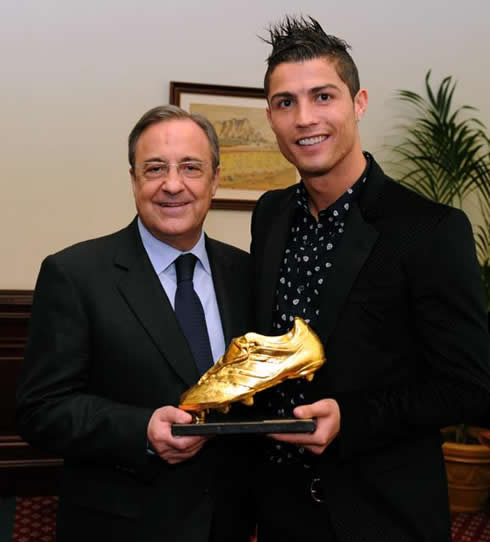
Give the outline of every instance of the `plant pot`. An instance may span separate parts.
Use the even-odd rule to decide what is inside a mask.
[[[442,446],[445,462],[448,482],[449,500],[451,513],[464,512],[475,513],[485,509],[490,493],[490,447],[482,444],[465,444],[447,441]],[[474,437],[483,429],[475,427],[468,427],[468,433]],[[450,433],[453,428],[443,429],[443,434]]]

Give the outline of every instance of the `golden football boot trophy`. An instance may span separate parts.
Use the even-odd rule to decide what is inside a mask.
[[[326,360],[322,344],[315,332],[300,318],[296,316],[292,330],[282,336],[266,336],[251,332],[232,340],[225,353],[212,368],[202,375],[198,382],[181,396],[179,408],[193,413],[198,423],[204,423],[206,412],[210,409],[215,409],[225,413],[229,411],[230,404],[238,401],[251,406],[256,393],[274,386],[288,379],[304,378],[311,382],[315,371],[321,367]]]

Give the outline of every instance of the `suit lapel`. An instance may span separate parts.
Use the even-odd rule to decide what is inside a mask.
[[[136,221],[127,228],[128,235],[115,258],[115,265],[125,271],[118,283],[118,288],[138,319],[167,361],[184,382],[189,386],[193,385],[198,378],[198,373],[186,340],[177,322],[173,309],[147,256],[137,230]]]
[[[343,305],[364,263],[368,257],[379,235],[375,228],[365,221],[357,204],[354,204],[350,209],[344,233],[334,259],[334,264],[326,281],[325,287],[320,294],[320,302],[321,310],[318,324],[318,328],[325,339],[329,336],[335,325]]]
[[[262,254],[258,257],[263,257],[263,261],[259,262],[260,268],[260,279],[258,283],[257,297],[256,304],[258,313],[256,316],[259,330],[268,334],[271,330],[273,309],[275,304],[275,298],[282,257],[288,240],[291,226],[295,210],[293,194],[288,193],[283,205],[280,206],[279,212],[271,226],[267,232],[261,232],[265,237],[264,249]]]
[[[213,281],[226,346],[232,339],[244,333],[244,324],[248,326],[249,314],[249,307],[243,305],[243,301],[249,300],[250,291],[242,291],[249,286],[247,269],[237,268],[237,262],[221,244],[206,236],[206,248],[210,263]]]
[[[230,296],[231,292],[233,291],[231,263],[226,256],[220,249],[218,244],[206,236],[206,248],[210,263],[214,287],[216,296],[226,345],[228,345],[232,338],[232,333],[234,318],[234,310]]]
[[[321,306],[325,308],[321,310],[318,327],[325,341],[333,331],[341,310],[357,277],[373,248],[380,233],[376,229],[368,220],[375,220],[377,213],[377,203],[386,178],[383,172],[374,159],[371,156],[371,164],[367,182],[362,191],[359,200],[350,209],[345,228],[332,268],[324,289],[321,293]]]

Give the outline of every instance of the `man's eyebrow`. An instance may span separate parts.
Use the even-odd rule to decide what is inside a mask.
[[[328,90],[332,89],[336,90],[340,90],[338,86],[334,84],[330,83],[327,83],[327,84],[315,87],[309,89],[309,93],[315,94],[324,90]]]
[[[179,161],[182,162],[197,162],[201,163],[205,162],[202,160],[202,158],[194,156],[185,156]]]
[[[338,86],[332,83],[326,83],[326,84],[314,87],[307,90],[308,94],[315,94],[322,91],[329,90],[333,89],[339,91],[340,89]],[[270,99],[271,102],[278,98],[293,99],[296,95],[288,91],[282,91],[284,92],[279,92],[271,96]]]
[[[170,162],[166,159],[161,157],[149,157],[143,161],[144,164],[157,162],[158,163],[166,163]],[[186,156],[179,160],[179,164],[181,162],[198,162],[202,163],[203,161],[201,158],[193,156]]]
[[[270,101],[272,101],[278,98],[290,98],[288,99],[294,98],[294,94],[290,93],[292,92],[285,91],[284,92],[280,92],[275,94],[270,97]]]
[[[144,164],[149,163],[156,162],[163,163],[167,162],[166,160],[161,158],[162,157],[152,157],[145,159],[143,162]]]

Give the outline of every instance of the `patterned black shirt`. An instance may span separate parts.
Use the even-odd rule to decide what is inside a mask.
[[[300,316],[314,328],[322,309],[319,302],[320,292],[328,280],[330,270],[335,264],[335,253],[343,234],[348,213],[354,201],[358,199],[363,185],[366,181],[371,160],[370,154],[365,153],[367,165],[361,177],[339,198],[327,208],[319,212],[317,221],[311,213],[308,204],[308,195],[304,184],[300,182],[297,189],[297,207],[280,268],[279,281],[276,293],[276,304],[273,316],[273,330],[280,336],[290,330],[295,316]],[[292,412],[296,405],[308,403],[307,392],[307,384],[302,378],[285,382],[273,388],[266,396],[266,409],[272,417],[293,417]],[[296,463],[301,461],[306,468],[310,468],[309,456],[304,455],[304,449],[282,443],[272,442],[267,451],[268,460],[277,463]]]

